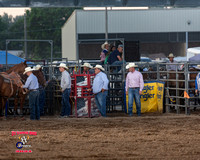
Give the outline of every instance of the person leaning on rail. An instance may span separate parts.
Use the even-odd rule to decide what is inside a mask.
[[[101,65],[97,65],[94,67],[95,71],[95,77],[93,83],[92,89],[88,89],[88,91],[93,91],[93,92],[95,96],[95,102],[100,112],[102,117],[106,117],[106,99],[108,92],[108,85],[109,81],[106,74],[102,72],[106,70],[104,70],[104,69]]]
[[[106,57],[108,53],[109,47],[110,46],[108,42],[105,42],[105,43],[101,45],[102,50],[100,54],[100,59],[101,57],[100,62],[101,60],[101,65],[104,65],[104,62]]]
[[[60,118],[66,118],[70,116],[71,112],[71,106],[69,100],[71,89],[71,79],[70,75],[66,70],[69,68],[63,63],[59,63],[61,64],[57,67],[59,67],[59,70],[62,74],[61,79],[61,83],[62,99],[62,106],[61,111]]]
[[[123,45],[118,45],[118,48],[110,54],[107,63],[108,61],[108,64],[115,66],[115,65],[117,66],[115,70],[113,71],[115,72],[119,72],[121,70],[121,66],[124,62],[125,65],[126,61],[122,58],[123,56],[122,57],[123,53]]]
[[[92,66],[88,63],[84,63],[81,67],[83,67],[83,71],[87,74],[87,73],[92,74],[94,74],[94,71]]]
[[[34,119],[40,120],[40,116],[39,101],[39,86],[37,77],[31,72],[35,69],[33,69],[30,67],[26,67],[25,70],[26,71],[22,74],[26,74],[28,77],[25,83],[26,84],[21,86],[22,88],[26,88],[29,89],[30,93],[29,91],[29,99],[30,115],[30,119],[32,120],[36,120]]]
[[[135,100],[137,112],[137,116],[141,116],[141,105],[140,96],[144,87],[144,83],[142,74],[138,71],[134,70],[136,69],[134,68],[138,66],[134,64],[136,63],[129,63],[126,67],[129,71],[126,78],[126,95],[128,95],[128,112],[129,116],[133,116],[132,109],[133,111],[133,100]]]
[[[177,62],[178,64],[178,62],[174,60],[174,56],[173,53],[170,53],[168,57],[170,65],[169,63],[166,67],[167,71],[176,71],[176,68],[178,70],[182,70],[182,69],[184,65],[176,65]],[[174,63],[176,64],[173,64]]]

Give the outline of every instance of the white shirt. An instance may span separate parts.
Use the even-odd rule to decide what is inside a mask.
[[[95,77],[93,83],[93,85],[92,90],[93,88],[93,93],[96,93],[94,94],[101,92],[102,88],[106,90],[108,90],[108,85],[109,81],[106,74],[102,72],[99,72]]]
[[[61,81],[61,86],[62,90],[64,90],[68,88],[69,90],[71,87],[71,78],[68,72],[66,70],[62,72]]]

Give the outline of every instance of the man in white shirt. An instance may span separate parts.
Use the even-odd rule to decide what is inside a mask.
[[[100,112],[102,117],[106,117],[106,100],[108,92],[108,85],[109,81],[106,74],[102,72],[104,71],[104,69],[101,65],[97,65],[94,67],[95,71],[95,75],[97,76],[95,76],[93,84],[92,89],[89,89],[90,92],[92,90],[95,95],[95,102]]]
[[[65,65],[67,64],[62,63],[57,67],[59,67],[59,71],[62,73],[61,80],[62,97],[62,107],[60,116],[61,118],[65,117],[63,118],[69,117],[69,116],[71,113],[71,106],[69,102],[69,98],[71,90],[71,78],[69,74],[69,73],[65,70],[69,68]]]
[[[138,71],[135,70],[135,67],[139,67],[133,63],[129,63],[126,67],[129,71],[126,78],[126,93],[128,96],[128,110],[129,116],[133,116],[132,110],[133,108],[133,100],[135,100],[136,107],[137,111],[137,115],[140,116],[141,116],[141,105],[140,96],[144,87],[144,83],[142,74]]]
[[[178,63],[178,62],[174,60],[174,56],[173,53],[170,53],[168,57],[170,65],[169,63],[166,67],[167,71],[176,71],[176,69],[179,70],[181,70],[181,66],[175,64],[177,63]]]
[[[104,69],[101,65],[97,65],[94,67],[95,71],[95,75],[97,76],[95,76],[93,84],[92,89],[88,89],[88,91],[91,91],[92,90],[95,95],[95,102],[100,112],[102,117],[106,117],[106,100],[108,92],[108,87],[109,81],[106,74],[102,72],[106,70],[104,70]]]

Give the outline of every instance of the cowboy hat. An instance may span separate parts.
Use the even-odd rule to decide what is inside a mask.
[[[106,42],[100,46],[102,47],[100,48],[105,49],[105,46],[110,44],[107,42]]]
[[[129,65],[130,64],[126,65],[126,69],[129,69]]]
[[[61,63],[60,64],[58,67],[60,68],[61,67],[67,69],[69,68],[65,65],[67,64]]]
[[[170,53],[168,57],[169,58],[174,58],[174,57],[173,53]]]
[[[33,66],[32,70],[33,68],[33,70],[37,70],[36,67],[37,66]]]
[[[194,68],[199,69],[200,69],[200,65],[198,65]]]
[[[38,69],[42,68],[42,66],[38,64],[38,65],[35,66],[35,70],[40,70]]]
[[[97,68],[103,71],[105,71],[105,69],[100,65],[96,65],[94,68],[94,69]]]
[[[89,63],[85,63],[81,66],[84,67],[93,68]]]
[[[28,72],[33,72],[31,71],[35,70],[30,67],[26,67],[25,70],[26,71],[22,74],[26,74]]]
[[[126,67],[126,69],[128,69],[132,67],[137,67],[139,66],[134,64],[136,63],[129,63]]]

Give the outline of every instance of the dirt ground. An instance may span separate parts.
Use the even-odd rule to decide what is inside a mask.
[[[42,117],[40,121],[30,121],[28,116],[25,121],[19,118],[15,121],[11,116],[6,120],[0,120],[0,159],[71,159],[121,159],[191,159],[200,159],[200,118],[199,114],[193,114],[189,116],[182,114],[178,115],[173,113],[167,114],[157,114],[145,114],[140,117],[128,117],[123,114],[112,116],[105,118],[70,118],[60,119],[55,116],[48,116]],[[27,144],[32,146],[26,149],[31,149],[33,153],[15,153],[17,149],[15,144],[19,141],[19,137],[24,135],[11,135],[11,131],[36,131],[38,135],[30,135]]]

